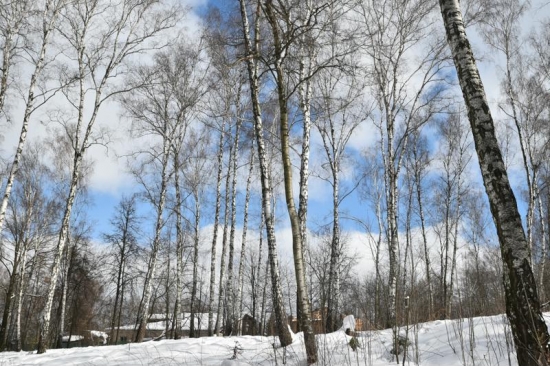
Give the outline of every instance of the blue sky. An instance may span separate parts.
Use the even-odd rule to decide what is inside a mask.
[[[93,202],[89,208],[88,214],[93,223],[93,239],[100,242],[102,233],[110,231],[110,221],[116,206],[122,196],[134,193],[138,189],[131,178],[126,172],[124,160],[119,158],[129,149],[127,138],[124,133],[119,133],[112,146],[107,151],[101,147],[93,147],[89,154],[96,160],[94,175],[91,177],[90,194]],[[311,229],[316,229],[319,225],[329,223],[332,206],[330,186],[313,177],[310,186],[310,195],[309,214]],[[499,86],[498,76],[499,69],[486,60],[480,64],[483,81],[489,94],[493,110],[497,103]],[[360,200],[358,194],[354,193],[347,198],[342,205],[341,209],[345,214],[368,220],[373,223],[372,208]],[[220,7],[237,6],[237,0],[213,0],[208,2],[201,0],[188,0],[194,7],[189,17],[188,27],[192,30],[200,21],[200,17],[205,14],[208,5],[215,5]],[[101,112],[101,118],[103,125],[116,126],[121,131],[125,129],[126,121],[121,120],[119,111],[116,105],[109,103]],[[362,127],[352,138],[350,144],[354,146],[356,153],[363,146],[372,142],[373,132],[367,127]],[[17,140],[18,126],[15,122],[5,134],[4,154],[13,149],[8,145],[14,145]],[[29,135],[30,139],[46,135],[46,127],[36,121]],[[154,216],[149,205],[143,204],[141,208],[143,215],[149,216],[146,221],[149,226],[153,226]],[[343,219],[344,228],[359,230],[365,230],[362,226],[356,224],[352,221]],[[285,228],[287,224],[284,208],[280,203],[278,207],[278,213],[282,220],[280,226]],[[488,51],[478,40],[477,45],[481,55],[485,57]],[[203,218],[203,225],[211,223],[213,215],[206,213]],[[538,16],[550,15],[548,5]],[[519,181],[518,174],[512,172],[513,181]],[[475,158],[472,163],[477,172],[477,162]],[[312,154],[323,154],[318,150],[313,150]],[[520,200],[520,206],[524,210],[525,205]],[[238,214],[241,221],[242,209]],[[19,121],[18,116],[14,120]],[[473,34],[475,44],[475,34]]]

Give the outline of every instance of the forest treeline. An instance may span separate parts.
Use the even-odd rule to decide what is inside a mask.
[[[508,313],[520,365],[548,365],[548,332],[541,318],[549,300],[550,186],[550,19],[525,24],[528,17],[548,13],[548,5],[519,0],[467,1],[447,0],[376,1],[238,0],[202,7],[199,25],[193,25],[193,13],[174,0],[5,0],[0,3],[0,122],[21,132],[11,141],[4,137],[2,148],[2,202],[0,206],[1,301],[0,350],[45,349],[63,346],[63,337],[91,330],[107,331],[110,344],[117,344],[121,327],[133,330],[130,341],[143,341],[151,315],[165,314],[165,337],[241,334],[243,313],[253,319],[254,331],[263,335],[270,323],[283,347],[293,342],[288,330],[289,316],[297,317],[310,365],[317,361],[312,311],[321,309],[323,330],[329,332],[340,328],[342,314],[354,314],[367,329],[393,328],[396,343],[401,325],[432,320]],[[89,213],[95,193],[89,179],[102,169],[97,152],[111,151],[115,145],[125,149],[115,154],[134,184],[114,206],[109,228],[98,237]],[[497,79],[487,97],[473,54],[494,68]],[[281,236],[276,233],[285,227],[291,232],[292,255],[281,255]],[[311,187],[329,196],[320,203],[308,199]],[[465,31],[476,37],[473,51]],[[357,268],[368,257],[372,268]],[[184,334],[181,313],[188,315]]]

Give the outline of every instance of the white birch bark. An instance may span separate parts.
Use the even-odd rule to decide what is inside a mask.
[[[16,296],[16,292],[17,286],[22,286],[21,278],[24,274],[27,249],[29,239],[29,235],[34,213],[34,200],[31,199],[26,202],[26,210],[25,217],[22,224],[21,232],[16,238],[16,243],[15,243],[13,263],[5,296],[4,310],[3,312],[2,323],[0,327],[0,350],[5,351],[8,346],[8,335],[14,307],[13,301]],[[29,198],[37,193],[28,193],[24,195]]]
[[[549,338],[547,327],[542,317],[535,281],[529,261],[530,254],[528,245],[522,225],[515,197],[510,185],[501,152],[497,141],[493,121],[481,79],[465,29],[458,0],[440,0],[440,6],[448,40],[468,113],[485,188],[499,239],[504,267],[504,282],[507,314],[511,327],[519,364],[523,366],[547,365],[549,358],[548,346]]]
[[[163,139],[163,147],[161,159],[161,179],[159,196],[159,200],[156,206],[156,220],[155,231],[144,284],[143,300],[137,318],[139,322],[138,329],[135,339],[136,342],[142,342],[145,335],[149,312],[149,307],[151,299],[153,282],[157,267],[157,258],[161,243],[161,232],[164,225],[163,213],[166,201],[166,195],[168,180],[168,166],[170,146],[170,141],[168,136],[166,136],[169,130],[165,127]]]
[[[227,313],[226,327],[225,335],[231,335],[235,330],[234,328],[236,319],[235,308],[236,308],[235,297],[235,285],[233,279],[234,250],[236,223],[236,214],[237,179],[237,175],[239,151],[240,132],[241,120],[240,115],[237,115],[237,120],[235,132],[235,137],[232,155],[230,163],[233,165],[232,170],[233,173],[231,185],[231,212],[230,219],[231,223],[229,239],[228,274],[227,272],[226,289],[226,303]],[[238,105],[241,91],[239,86],[237,100]]]
[[[3,4],[0,10],[0,16],[3,26],[0,32],[1,37],[3,41],[2,54],[2,67],[0,70],[1,75],[0,80],[0,114],[6,114],[4,108],[9,84],[8,82],[11,75],[11,68],[14,62],[14,58],[19,54],[20,47],[18,43],[21,30],[27,27],[32,20],[31,15],[32,6],[34,2],[29,0],[21,0],[17,1],[11,1],[7,4]]]
[[[273,310],[275,315],[277,331],[281,346],[285,347],[292,343],[292,338],[289,332],[287,324],[287,320],[284,308],[280,280],[279,267],[274,225],[271,206],[272,192],[268,172],[266,151],[263,133],[263,124],[260,106],[259,91],[259,80],[256,60],[254,57],[255,52],[254,49],[258,50],[259,34],[259,22],[260,8],[259,3],[256,11],[255,34],[255,47],[253,48],[251,37],[246,5],[244,0],[239,0],[243,34],[244,38],[248,76],[252,102],[254,122],[254,128],[255,136],[258,152],[258,158],[262,190],[262,203],[267,235],[270,273],[271,273]]]
[[[215,324],[215,333],[220,335],[220,330],[223,325],[222,316],[222,306],[225,299],[226,284],[225,279],[226,263],[226,259],[228,240],[229,216],[229,203],[231,190],[230,189],[230,180],[232,171],[231,156],[232,158],[233,145],[230,146],[226,179],[225,184],[224,222],[222,238],[222,249],[220,265],[220,270],[218,286],[218,300]]]
[[[208,335],[212,336],[215,331],[213,314],[215,294],[215,282],[216,256],[217,241],[218,233],[219,219],[221,208],[221,189],[222,183],[223,161],[223,150],[225,130],[225,118],[222,123],[219,140],[217,158],[217,177],[215,213],[214,222],[211,251],[210,277],[209,294],[209,304],[208,327]]]
[[[67,31],[62,33],[76,53],[79,99],[74,105],[78,113],[74,135],[70,136],[74,151],[71,180],[52,268],[52,279],[48,288],[47,299],[42,315],[41,329],[37,352],[44,354],[50,325],[51,311],[61,257],[66,244],[71,213],[79,186],[82,162],[85,154],[93,142],[92,136],[99,111],[103,103],[112,96],[124,92],[120,90],[108,93],[104,96],[104,90],[110,79],[116,76],[117,69],[127,57],[148,47],[145,43],[148,39],[171,26],[173,17],[169,15],[161,19],[149,28],[141,29],[140,25],[148,21],[149,12],[153,12],[150,1],[143,3],[138,6],[134,6],[126,0],[123,4],[100,3],[94,1],[90,3],[71,3],[65,15],[68,27]],[[88,91],[88,83],[92,85],[92,90],[95,94],[93,106],[89,117],[85,118],[85,96]],[[98,58],[96,47],[104,52]],[[154,268],[156,258],[151,261]],[[162,189],[166,190],[166,183]],[[163,154],[168,154],[167,149]],[[164,166],[168,163],[163,161]]]
[[[60,308],[60,317],[58,333],[57,340],[57,348],[62,348],[62,341],[65,325],[66,306],[67,300],[67,295],[69,279],[69,273],[71,261],[72,249],[69,242],[67,246],[63,266],[63,275],[62,294]]]
[[[198,284],[198,269],[200,234],[201,207],[201,203],[198,183],[193,189],[193,195],[195,203],[194,212],[195,219],[194,222],[194,234],[193,257],[192,284],[190,306],[190,330],[189,337],[197,337],[200,333],[200,328],[197,334],[195,328],[195,319],[196,307],[195,307]]]
[[[248,215],[251,192],[251,185],[254,166],[254,144],[252,140],[250,153],[249,166],[249,171],[246,184],[246,191],[244,207],[243,230],[241,240],[241,247],[237,280],[238,288],[235,304],[236,302],[238,309],[237,315],[238,313],[237,335],[242,335],[243,300],[242,296],[243,292],[243,286],[244,278],[243,274],[244,270],[244,263],[246,251],[246,246],[248,223]],[[261,240],[260,243],[260,247],[259,251],[261,251]],[[254,317],[255,314],[253,314],[254,321],[256,321]]]
[[[281,155],[283,167],[285,198],[292,231],[293,252],[296,281],[300,325],[303,332],[308,365],[317,362],[317,347],[311,319],[311,312],[306,281],[304,254],[305,221],[307,209],[307,181],[309,158],[309,142],[311,123],[306,117],[303,122],[303,131],[302,152],[300,172],[300,195],[304,198],[299,201],[299,208],[301,212],[301,216],[296,208],[292,186],[293,176],[290,152],[290,132],[288,106],[288,97],[286,88],[287,82],[283,62],[284,56],[283,43],[277,18],[275,15],[272,1],[268,0],[265,4],[265,11],[272,30],[275,60],[274,65],[275,80],[278,95]],[[308,99],[303,99],[302,103],[307,115],[309,107],[305,105]]]
[[[174,332],[174,339],[181,339],[180,328],[180,319],[182,295],[181,286],[182,288],[183,254],[183,239],[182,216],[182,205],[181,190],[179,178],[180,177],[179,150],[174,148],[173,158],[174,162],[174,182],[176,205],[175,203],[176,217],[176,238],[177,242],[176,247],[176,296],[174,308],[174,320],[173,324]]]
[[[41,46],[34,64],[34,70],[31,76],[26,101],[21,130],[18,143],[8,176],[4,192],[0,206],[0,232],[2,231],[4,224],[6,212],[14,181],[18,171],[20,162],[25,145],[31,117],[35,109],[35,101],[36,97],[35,92],[36,86],[43,71],[45,64],[46,53],[51,41],[52,34],[57,24],[59,14],[67,0],[47,0],[42,15],[42,23]],[[4,96],[2,96],[2,104],[4,101]]]

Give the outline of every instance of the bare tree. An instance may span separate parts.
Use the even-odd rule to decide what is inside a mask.
[[[458,0],[440,0],[440,6],[449,44],[453,57],[468,114],[485,187],[499,239],[504,267],[504,283],[507,315],[510,322],[519,364],[528,366],[533,365],[547,365],[550,358],[548,343],[550,339],[546,325],[542,317],[535,280],[529,261],[529,248],[522,225],[515,197],[510,185],[501,152],[496,137],[493,120],[479,73],[465,30]]]
[[[394,337],[397,337],[396,318],[397,290],[399,273],[399,251],[398,224],[399,196],[398,183],[403,161],[410,134],[429,120],[437,110],[443,107],[441,100],[443,89],[437,85],[442,81],[440,71],[446,66],[443,43],[432,30],[434,4],[430,1],[418,0],[405,3],[398,1],[377,2],[373,1],[362,1],[357,11],[365,36],[364,51],[368,57],[367,71],[372,84],[372,90],[376,103],[372,119],[380,134],[379,144],[384,163],[385,199],[386,203],[385,218],[387,222],[387,238],[389,258],[388,289],[388,326],[394,328]],[[409,54],[414,48],[422,50],[422,56],[414,58]],[[419,80],[413,84],[414,79]]]
[[[173,97],[179,112],[174,121],[171,149],[173,161],[175,197],[174,211],[176,218],[176,279],[176,300],[174,310],[174,327],[176,331],[175,337],[179,338],[179,315],[182,302],[181,298],[183,261],[183,230],[182,226],[184,198],[182,196],[182,179],[195,200],[194,219],[193,225],[195,233],[194,246],[196,255],[198,256],[199,231],[198,227],[200,220],[200,198],[202,191],[199,181],[202,177],[201,171],[191,170],[189,174],[185,174],[187,169],[200,167],[201,157],[192,156],[193,151],[198,154],[203,150],[198,144],[197,134],[190,125],[196,120],[197,108],[209,86],[205,81],[208,70],[208,64],[203,57],[203,43],[201,38],[196,43],[180,41],[170,53],[163,53],[163,70],[166,75],[169,87],[173,93]],[[193,286],[191,300],[191,324],[190,333],[194,333],[194,303],[196,291],[197,262],[193,261]],[[189,146],[195,145],[195,149],[189,150]]]
[[[211,251],[210,281],[209,290],[209,310],[208,331],[208,335],[211,336],[215,333],[213,311],[214,313],[214,301],[216,260],[216,254],[218,231],[220,211],[221,209],[221,191],[223,167],[223,153],[225,130],[225,120],[223,120],[220,132],[217,155],[217,168],[216,191],[216,198],[214,222]]]
[[[409,146],[409,157],[412,161],[409,162],[409,167],[412,171],[412,178],[414,182],[417,215],[420,222],[421,235],[422,235],[423,254],[425,265],[425,272],[428,296],[428,313],[427,319],[431,319],[434,311],[434,301],[432,275],[431,255],[427,236],[427,230],[426,215],[424,211],[424,204],[425,196],[423,195],[427,172],[431,159],[427,145],[426,137],[422,135],[418,131],[412,134]]]
[[[198,337],[200,333],[196,331],[195,326],[196,313],[199,308],[199,300],[196,295],[199,289],[199,267],[199,247],[201,242],[200,227],[202,204],[204,201],[205,186],[203,182],[208,180],[210,164],[209,163],[209,148],[210,142],[208,129],[203,128],[199,130],[191,130],[189,138],[190,153],[188,156],[188,165],[184,175],[187,189],[190,191],[193,203],[189,208],[192,212],[193,237],[192,266],[192,278],[190,308],[190,322],[189,337]]]
[[[286,316],[283,303],[279,271],[279,266],[271,204],[273,194],[268,171],[262,116],[260,105],[259,85],[260,79],[258,69],[258,65],[257,54],[259,50],[259,42],[260,6],[259,2],[256,4],[255,19],[253,31],[254,39],[252,39],[247,7],[245,0],[239,0],[240,7],[242,26],[250,92],[253,112],[255,137],[258,151],[258,156],[262,190],[262,204],[268,242],[269,264],[272,285],[271,288],[272,292],[273,310],[275,315],[277,331],[281,346],[286,346],[292,343],[292,338],[288,329]]]
[[[113,245],[112,251],[114,255],[116,268],[115,269],[116,284],[113,308],[110,325],[109,344],[117,344],[121,318],[121,313],[123,306],[125,288],[128,280],[128,266],[132,261],[132,257],[137,255],[137,239],[139,235],[140,218],[137,213],[137,197],[134,195],[129,197],[123,197],[116,208],[115,215],[111,220],[111,224],[113,228],[113,233],[104,235],[105,241]]]
[[[254,167],[254,144],[252,140],[249,156],[249,171],[246,183],[243,224],[243,228],[241,240],[241,245],[237,283],[237,293],[235,301],[237,308],[237,312],[239,319],[237,334],[242,335],[242,326],[243,302],[243,289],[244,275],[243,277],[247,246],[246,246],[249,215],[249,206],[251,195],[251,186]],[[256,292],[252,290],[254,301],[255,299]],[[255,271],[256,268],[252,264],[251,271]],[[255,322],[255,314],[252,315]],[[251,276],[255,276],[253,272]]]
[[[1,232],[4,224],[6,211],[14,182],[25,145],[30,121],[32,114],[50,98],[54,93],[50,89],[40,90],[38,85],[43,73],[45,66],[53,60],[47,57],[47,52],[51,45],[51,39],[57,25],[60,13],[65,6],[66,0],[46,0],[42,5],[39,11],[40,15],[36,21],[42,24],[41,30],[38,33],[38,40],[39,48],[36,50],[28,49],[28,55],[34,68],[29,82],[21,130],[18,143],[8,176],[0,208],[0,230]],[[10,51],[13,46],[13,41],[10,37],[14,37],[14,26],[21,27],[17,18],[22,17],[29,17],[35,9],[33,9],[28,1],[23,1],[19,2],[13,2],[11,6],[14,11],[11,15],[16,16],[9,21],[16,21],[12,25],[12,30],[7,33],[3,44],[8,48],[3,50],[3,73],[0,88],[0,100],[2,108],[4,107],[6,89],[7,85],[2,84],[7,81],[12,60],[10,55]],[[7,10],[8,6],[2,9]],[[41,102],[36,104],[37,100]],[[42,102],[39,98],[43,98]]]
[[[66,56],[76,60],[76,98],[73,97],[73,87],[63,90],[66,98],[76,114],[76,124],[60,121],[67,134],[71,139],[74,155],[71,181],[52,270],[52,277],[42,318],[41,335],[38,345],[39,354],[46,351],[50,322],[50,317],[60,260],[65,247],[72,207],[76,196],[81,170],[82,160],[87,150],[94,144],[99,142],[104,143],[104,134],[95,135],[94,127],[99,110],[105,101],[127,90],[124,86],[108,90],[109,85],[123,66],[125,59],[156,46],[151,43],[156,35],[173,26],[178,14],[175,8],[160,13],[155,0],[137,4],[126,0],[117,4],[95,0],[81,0],[65,8],[63,13],[64,25],[59,30],[69,45],[67,52],[72,52]],[[88,118],[86,112],[86,97],[91,90],[94,101]],[[61,76],[70,80],[75,76],[69,74]]]
[[[5,104],[12,77],[12,69],[17,58],[21,56],[22,44],[27,33],[26,29],[30,28],[31,18],[31,10],[33,10],[33,1],[10,1],[8,4],[2,4],[0,11],[0,38],[2,41],[2,63],[0,81],[0,112],[8,120],[8,115],[5,109]]]
[[[358,84],[357,80],[354,75],[347,74],[345,70],[332,68],[319,77],[316,89],[320,91],[316,124],[323,142],[323,148],[327,161],[329,177],[324,177],[332,187],[332,203],[333,207],[332,224],[332,235],[331,258],[329,268],[327,314],[326,328],[330,332],[337,330],[339,326],[338,321],[341,310],[340,303],[340,275],[338,266],[340,262],[341,250],[340,238],[341,234],[340,223],[340,205],[343,199],[350,194],[350,190],[341,192],[340,176],[345,162],[347,144],[353,133],[360,123],[365,120],[368,112],[359,106],[358,102],[362,99],[362,86]]]
[[[29,252],[36,252],[37,246],[44,246],[44,241],[52,237],[58,215],[52,211],[58,209],[55,193],[50,196],[46,191],[45,187],[51,179],[51,172],[44,163],[40,151],[45,147],[35,144],[26,149],[21,160],[20,173],[13,189],[13,194],[8,207],[9,213],[6,222],[6,234],[4,242],[9,251],[3,253],[1,261],[6,267],[8,282],[6,290],[2,321],[0,332],[2,336],[0,340],[4,350],[8,348],[9,343],[9,333],[14,334],[14,342],[15,350],[21,350],[21,314],[24,291],[26,281],[25,277]]]
[[[447,319],[451,317],[452,299],[457,266],[457,257],[459,229],[462,217],[463,206],[463,200],[468,188],[465,177],[468,164],[471,159],[471,142],[468,132],[465,128],[460,112],[453,114],[438,124],[438,130],[440,145],[434,161],[441,165],[441,173],[434,184],[435,192],[432,211],[433,223],[439,223],[433,226],[440,243],[440,270],[439,277],[441,294],[439,304],[439,314],[442,319]]]
[[[225,298],[227,318],[225,324],[225,334],[229,335],[233,333],[236,320],[235,307],[235,289],[233,277],[234,253],[235,241],[237,198],[237,182],[238,170],[239,146],[242,121],[242,104],[240,100],[241,94],[241,83],[240,83],[237,91],[236,112],[235,135],[229,162],[232,166],[231,170],[232,174],[231,189],[231,209],[230,218],[231,224],[229,236],[228,270],[225,288]]]
[[[227,173],[225,177],[225,186],[224,209],[224,221],[222,239],[222,248],[220,264],[220,270],[218,286],[218,300],[215,324],[214,330],[216,334],[220,334],[220,329],[223,325],[222,316],[222,310],[225,309],[223,302],[225,298],[226,285],[225,280],[226,260],[228,240],[229,214],[230,205],[229,204],[231,191],[230,188],[230,183],[233,165],[231,163],[233,145],[232,143],[229,148],[228,156],[229,155],[227,167]]]

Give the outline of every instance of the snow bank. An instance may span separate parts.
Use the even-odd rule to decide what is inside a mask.
[[[195,366],[211,365],[218,366],[271,366],[285,362],[289,366],[305,365],[306,356],[301,334],[297,334],[297,338],[293,344],[285,348],[278,348],[273,346],[278,340],[274,337],[247,336],[235,337],[207,337],[195,339],[167,340],[137,344],[48,350],[45,354],[6,352],[0,353],[0,365],[82,366],[172,366],[176,365]],[[440,321],[411,325],[408,331],[409,340],[413,340],[407,348],[406,364],[425,366],[462,366],[466,365],[517,366],[515,351],[509,341],[510,329],[505,315],[461,319]],[[346,317],[341,331],[316,336],[319,349],[319,359],[318,366],[396,366],[392,353],[392,330],[356,332],[358,347],[356,352],[351,351],[349,344],[350,337],[343,334],[344,329],[354,329],[353,317]],[[232,360],[237,342],[240,348],[237,359]],[[550,324],[550,314],[545,314],[545,321]],[[71,340],[81,339],[80,336],[72,336]]]

